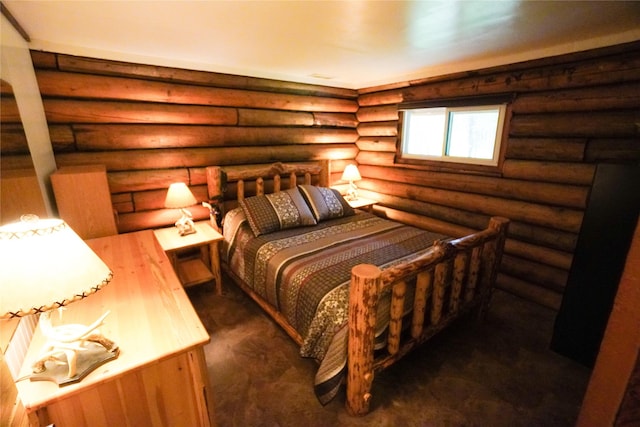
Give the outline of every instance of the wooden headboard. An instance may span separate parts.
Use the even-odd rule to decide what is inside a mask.
[[[236,206],[241,199],[254,195],[277,192],[283,189],[292,188],[299,184],[310,184],[328,187],[330,183],[330,160],[322,160],[314,162],[283,163],[231,166],[211,166],[206,168],[208,196],[211,204],[217,206],[221,215]]]

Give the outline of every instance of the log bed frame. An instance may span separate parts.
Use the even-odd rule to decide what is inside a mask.
[[[347,390],[346,405],[347,412],[352,415],[363,415],[369,412],[372,384],[375,373],[393,364],[414,347],[426,341],[460,316],[473,310],[481,317],[487,308],[503,250],[509,219],[494,216],[486,229],[445,243],[435,242],[433,250],[413,262],[401,264],[383,271],[374,265],[360,264],[352,269],[349,303],[348,357],[346,383]],[[221,213],[237,205],[237,201],[245,197],[245,193],[255,185],[255,194],[265,194],[265,185],[273,192],[279,192],[284,182],[288,181],[287,188],[295,187],[302,176],[305,184],[328,186],[331,176],[329,160],[319,162],[219,167],[206,167],[209,202],[217,205]],[[374,340],[377,302],[381,294],[391,288],[391,315],[385,351],[374,351]],[[247,286],[223,263],[224,271],[253,299],[301,346],[303,339],[279,312]],[[402,317],[407,282],[416,279],[416,288],[412,316]],[[402,322],[409,322],[406,329]]]

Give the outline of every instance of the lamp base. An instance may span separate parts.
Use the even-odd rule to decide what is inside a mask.
[[[184,236],[196,233],[196,232],[195,228],[178,228],[178,232],[179,236]]]
[[[196,228],[191,216],[190,212],[185,209],[181,209],[183,215],[175,224],[176,227],[180,236],[183,236],[191,234],[196,233]]]
[[[357,186],[352,182],[354,181],[350,181],[349,184],[349,188],[347,191],[345,199],[349,201],[354,201],[358,199],[358,190]]]
[[[119,357],[119,348],[108,350],[103,346],[97,343],[91,342],[85,343],[85,350],[78,353],[76,364],[76,375],[69,377],[68,364],[58,364],[54,362],[46,362],[45,369],[43,372],[35,373],[28,375],[24,379],[28,378],[32,381],[51,381],[58,384],[60,387],[79,382],[86,376],[94,370],[104,364]]]

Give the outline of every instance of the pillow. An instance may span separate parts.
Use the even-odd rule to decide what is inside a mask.
[[[299,185],[300,191],[309,205],[314,217],[318,222],[329,219],[338,218],[355,214],[354,210],[337,190],[331,188],[308,185]]]
[[[223,221],[222,234],[224,239],[220,248],[220,253],[224,262],[229,263],[230,261],[231,249],[236,243],[236,239],[238,236],[238,232],[240,228],[244,223],[248,223],[244,212],[242,208],[238,207],[227,212],[224,217]]]
[[[315,225],[316,221],[304,199],[297,188],[293,188],[288,190],[266,195],[254,196],[246,198],[240,201],[241,206],[253,231],[256,236],[282,230],[300,226]]]
[[[222,234],[225,241],[232,242],[238,230],[243,223],[247,222],[246,216],[242,208],[237,207],[227,212],[223,220]]]

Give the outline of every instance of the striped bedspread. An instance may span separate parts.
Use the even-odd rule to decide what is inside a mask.
[[[315,391],[321,403],[325,404],[335,396],[345,373],[347,332],[348,288],[352,266],[363,263],[375,264],[383,269],[412,259],[428,251],[434,242],[448,237],[380,218],[369,213],[359,212],[355,215],[321,222],[317,225],[285,230],[255,237],[240,208],[228,213],[225,219],[223,253],[222,259],[239,278],[283,314],[304,340],[300,352],[303,357],[313,357],[321,362],[315,380]],[[379,319],[379,330],[381,334],[386,326],[383,316]]]

